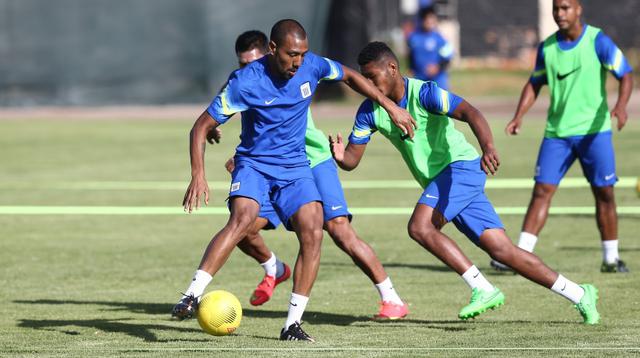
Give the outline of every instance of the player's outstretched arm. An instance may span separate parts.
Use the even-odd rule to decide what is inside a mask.
[[[491,130],[485,118],[482,113],[466,101],[463,100],[452,113],[451,117],[468,123],[477,139],[483,152],[481,164],[483,171],[488,174],[494,175],[497,171],[500,164],[498,154],[495,147]]]
[[[528,81],[525,85],[522,91],[516,111],[513,118],[507,125],[504,132],[508,135],[516,135],[519,133],[522,123],[523,118],[526,113],[530,108],[536,100],[542,86],[542,84],[534,84]]]
[[[340,168],[347,171],[351,171],[357,167],[366,149],[366,144],[362,144],[358,145],[350,143],[349,142],[345,150],[342,136],[339,132],[334,140],[333,135],[329,135],[329,139],[332,156]]]
[[[190,152],[191,170],[192,178],[183,200],[183,206],[185,211],[190,213],[195,209],[197,210],[200,206],[200,198],[203,194],[205,203],[208,206],[209,194],[209,188],[205,177],[204,162],[204,156],[207,134],[212,130],[218,126],[218,122],[210,116],[208,112],[204,111],[194,124],[190,133]]]
[[[626,108],[632,91],[633,85],[633,77],[631,72],[627,72],[619,81],[618,98],[615,106],[611,112],[611,117],[617,117],[617,128],[620,132],[626,123],[628,118]]]
[[[396,105],[392,100],[385,96],[369,81],[358,72],[346,66],[342,66],[344,75],[342,79],[347,85],[357,92],[381,105],[388,113],[395,126],[402,130],[405,135],[409,135],[410,138],[413,138],[414,130],[417,126],[416,122],[407,111]]]

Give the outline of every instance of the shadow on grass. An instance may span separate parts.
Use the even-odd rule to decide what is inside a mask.
[[[583,246],[562,246],[558,249],[568,251],[598,251],[598,252],[602,250],[602,248],[598,246],[591,246],[587,247]],[[625,252],[640,251],[640,247],[636,247],[626,248],[621,247],[619,250],[621,252]]]
[[[59,332],[69,335],[79,335],[82,333],[69,329],[72,327],[78,327],[89,328],[105,332],[116,333],[123,333],[129,336],[141,339],[148,342],[173,342],[177,341],[200,342],[206,342],[211,340],[206,338],[196,339],[158,339],[156,335],[151,331],[171,331],[175,332],[196,334],[201,335],[202,331],[194,328],[178,327],[156,324],[143,324],[126,322],[129,319],[118,319],[114,320],[106,319],[74,320],[30,320],[24,319],[19,322],[18,326],[20,327]]]
[[[359,316],[313,311],[305,311],[304,316],[304,321],[314,324],[323,324],[341,326],[348,326],[355,322],[367,322],[371,321],[371,317],[367,316]],[[246,308],[248,309],[243,309],[243,315],[247,317],[283,319],[287,317],[287,311],[273,311],[261,310]]]
[[[453,272],[450,268],[443,264],[418,264],[404,263],[386,262],[388,263],[383,263],[383,267],[388,268],[405,268],[423,270],[433,271],[440,272]],[[330,262],[322,262],[321,265],[324,266],[343,266],[354,267],[354,263]]]
[[[163,314],[169,316],[171,312],[172,305],[165,303],[153,303],[131,302],[101,301],[89,301],[67,300],[38,299],[40,300],[14,300],[13,303],[24,304],[60,305],[93,305],[106,306],[113,311],[125,311],[134,313],[149,314]]]

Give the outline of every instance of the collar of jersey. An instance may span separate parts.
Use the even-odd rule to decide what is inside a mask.
[[[408,86],[408,78],[404,77],[403,76],[404,81],[405,89],[403,97],[397,105],[402,108],[405,109],[407,108],[407,104]]]
[[[579,37],[575,40],[573,41],[569,41],[565,40],[559,31],[556,33],[556,37],[558,45],[561,50],[567,51],[572,49],[578,45],[580,41],[583,37],[586,32],[588,26],[589,25],[585,24],[583,26],[583,30]]]

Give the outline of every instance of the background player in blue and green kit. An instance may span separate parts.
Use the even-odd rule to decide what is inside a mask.
[[[372,248],[357,235],[350,223],[351,216],[330,150],[328,140],[322,131],[315,127],[310,110],[305,136],[306,154],[309,160],[315,182],[322,199],[324,219],[324,227],[337,245],[352,258],[354,262],[373,282],[380,295],[380,308],[374,319],[400,319],[408,314],[408,306],[401,299]],[[270,299],[276,286],[290,277],[290,268],[269,249],[259,232],[264,229],[274,229],[282,222],[270,200],[267,196],[262,204],[257,218],[246,236],[237,245],[244,253],[253,258],[264,268],[265,274],[250,298],[250,303],[255,306],[262,305]],[[243,33],[237,38],[235,48],[239,64],[241,68],[265,55],[268,51],[268,41],[266,35],[259,31],[254,30]],[[208,136],[210,143],[219,142],[221,134],[219,128],[214,128]],[[225,165],[230,174],[235,170],[234,159],[230,158]]]
[[[363,103],[357,113],[355,124],[346,149],[340,136],[330,139],[335,160],[342,169],[351,170],[358,166],[373,132],[380,132],[398,149],[414,177],[424,189],[408,225],[409,236],[459,274],[472,289],[471,303],[461,309],[459,317],[465,320],[504,303],[504,294],[489,282],[462,252],[455,242],[441,232],[443,226],[450,221],[475,244],[490,254],[492,258],[506,262],[524,277],[552,290],[573,302],[587,324],[596,324],[600,320],[596,307],[598,290],[590,284],[578,285],[550,269],[536,256],[515,246],[507,236],[499,218],[484,192],[486,173],[494,174],[498,168],[499,161],[489,126],[480,112],[461,98],[438,87],[436,83],[401,77],[396,56],[383,42],[372,42],[361,51],[358,60],[362,74],[369,79],[388,97],[411,113],[418,123],[414,139],[410,140],[392,126],[389,118],[379,106],[367,100]],[[455,129],[453,122],[449,117],[468,123],[479,142],[482,152],[481,158],[471,144],[467,142],[463,134]]]
[[[596,217],[603,250],[602,272],[628,272],[625,263],[619,259],[617,214],[613,187],[617,180],[611,128],[611,117],[617,117],[617,129],[621,131],[627,120],[626,107],[632,91],[632,81],[631,68],[619,48],[600,29],[581,23],[582,6],[578,0],[553,0],[553,17],[560,29],[539,45],[534,73],[524,87],[513,119],[506,127],[507,134],[516,135],[520,131],[523,117],[534,102],[544,84],[548,84],[551,97],[546,128],[536,164],[535,185],[519,239],[519,247],[532,252],[547,218],[551,200],[561,180],[575,160],[579,160],[584,174],[591,186],[596,203]],[[610,114],[607,103],[606,82],[607,72],[611,72],[619,82],[619,92],[617,102]],[[498,262],[491,262],[497,269],[506,269]]]
[[[201,196],[208,204],[209,192],[204,169],[204,152],[207,133],[230,118],[234,113],[243,112],[242,120],[241,143],[237,148],[229,195],[231,216],[225,227],[213,237],[187,290],[173,310],[172,315],[179,319],[190,318],[195,312],[198,298],[229,256],[234,247],[244,237],[255,220],[267,192],[280,218],[287,227],[295,231],[300,247],[293,275],[293,288],[287,318],[280,334],[280,340],[313,340],[299,325],[318,271],[323,224],[321,198],[316,187],[305,151],[305,134],[307,126],[307,116],[312,96],[320,79],[341,80],[357,91],[387,108],[395,123],[412,137],[415,122],[407,112],[394,104],[358,73],[335,62],[309,52],[306,31],[296,20],[285,19],[276,23],[271,30],[268,55],[231,74],[224,88],[195,122],[190,137],[190,151],[192,179],[182,202],[186,212],[199,208]]]

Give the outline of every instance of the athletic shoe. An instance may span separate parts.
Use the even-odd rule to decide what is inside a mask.
[[[628,273],[629,271],[624,261],[618,259],[615,263],[609,264],[603,261],[601,266],[600,271],[604,273]]]
[[[197,310],[198,302],[197,298],[193,294],[187,295],[189,296],[184,295],[180,300],[174,307],[172,311],[172,318],[180,320],[190,319],[194,317]]]
[[[516,273],[513,269],[508,266],[503,264],[500,262],[495,260],[491,260],[490,262],[490,266],[495,270],[499,272],[510,272],[514,274]]]
[[[584,294],[579,303],[574,305],[574,306],[579,312],[583,318],[585,324],[593,325],[597,324],[600,320],[600,315],[598,312],[596,307],[598,299],[598,292],[597,288],[590,284],[584,284],[579,286],[584,289]]]
[[[288,265],[283,263],[284,267],[284,272],[280,277],[276,278],[273,276],[265,275],[262,281],[260,282],[250,298],[250,304],[254,306],[258,306],[263,304],[270,300],[274,290],[277,285],[286,280],[291,276],[291,271]]]
[[[304,341],[315,342],[315,340],[310,336],[301,328],[301,324],[299,322],[295,322],[289,326],[287,330],[283,328],[280,335],[280,340],[295,341],[299,340]]]
[[[459,313],[459,318],[464,320],[475,317],[489,309],[494,309],[504,304],[505,297],[503,293],[497,288],[491,291],[482,290],[475,287],[472,291],[470,302],[467,306],[463,307]]]
[[[380,308],[378,313],[374,317],[375,320],[395,320],[404,318],[409,312],[407,303],[399,304],[389,301],[384,301],[380,303]]]

